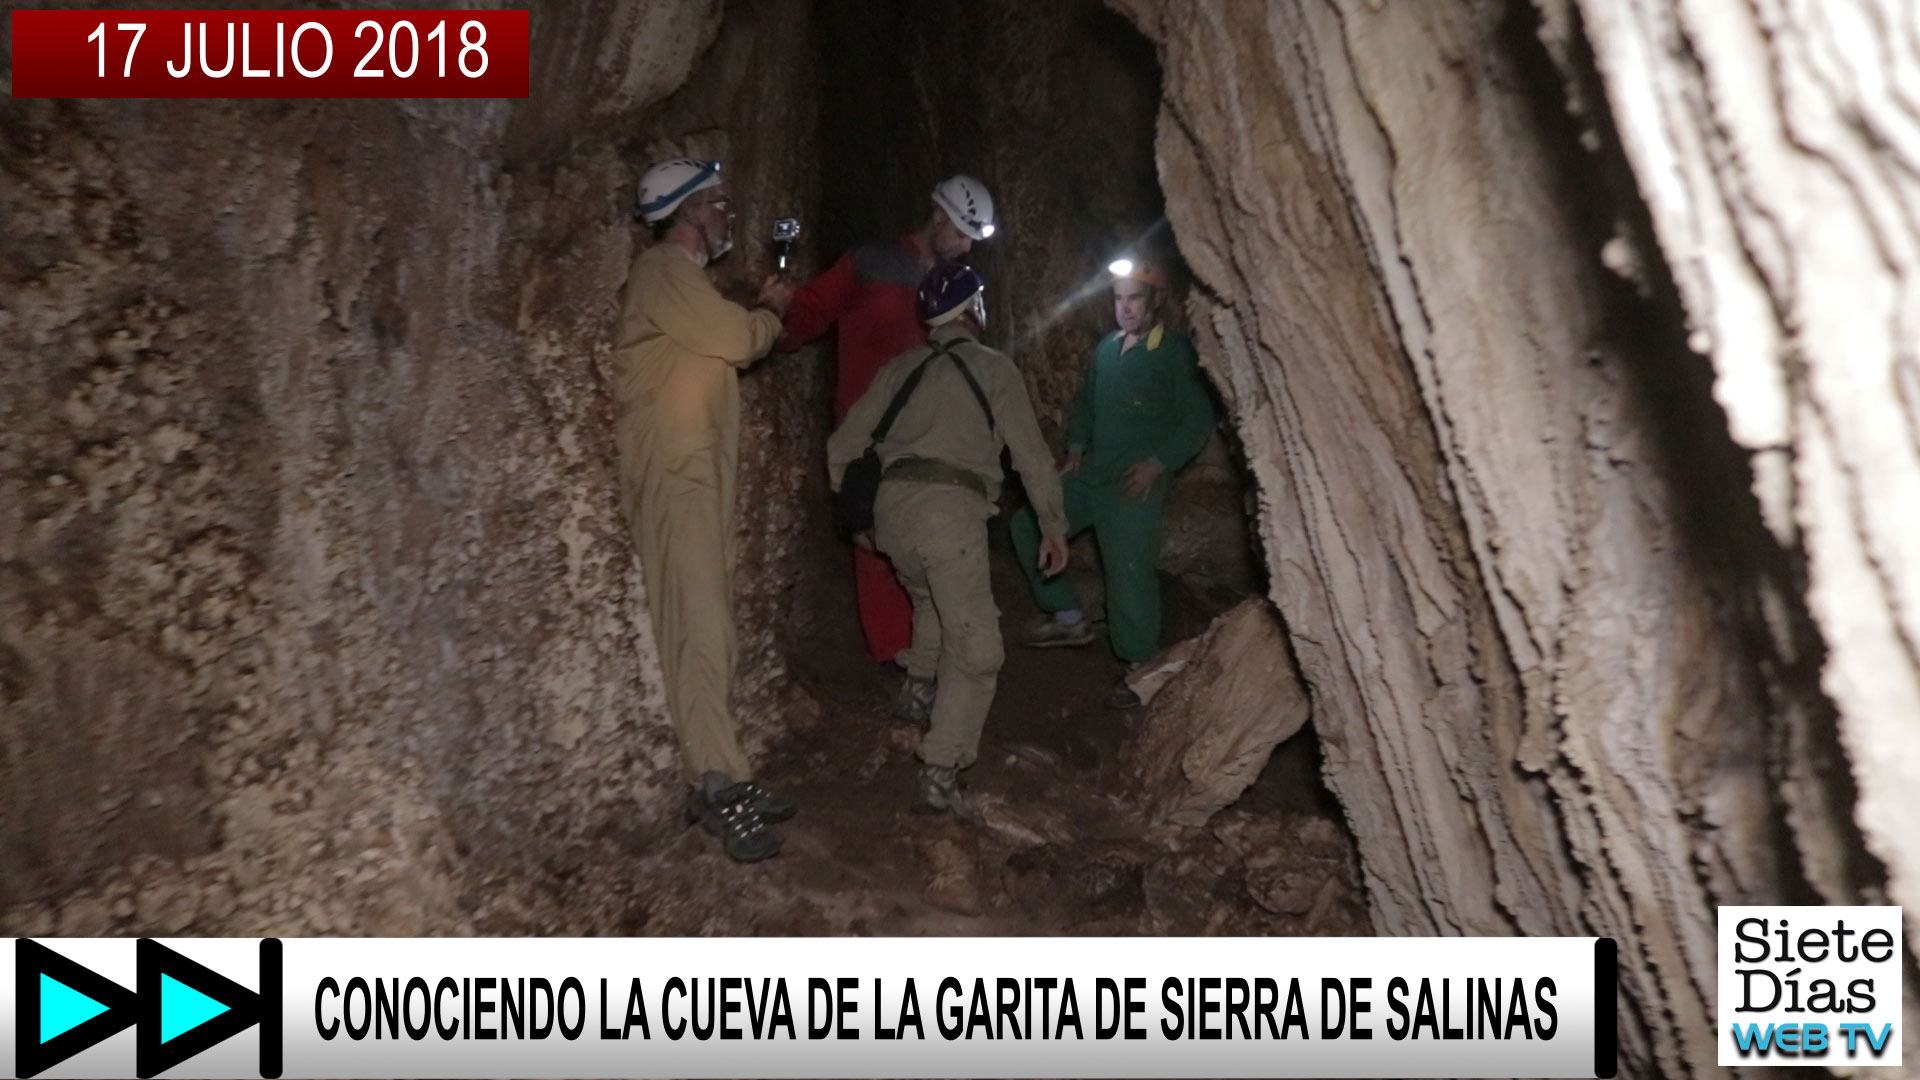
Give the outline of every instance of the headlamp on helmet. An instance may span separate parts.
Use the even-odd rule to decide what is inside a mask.
[[[1124,255],[1113,260],[1108,266],[1108,270],[1115,280],[1131,280],[1138,281],[1153,287],[1164,289],[1168,284],[1167,276],[1159,264],[1150,260]]]
[[[993,201],[984,184],[972,177],[962,174],[948,178],[937,185],[932,194],[932,201],[962,233],[976,241],[990,238],[996,232]]]

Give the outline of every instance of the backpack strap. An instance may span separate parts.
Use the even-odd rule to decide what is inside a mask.
[[[931,353],[907,378],[895,395],[870,437],[870,444],[876,444],[884,438],[936,357],[945,356],[953,360],[983,412],[991,430],[997,430],[997,424],[984,391],[959,355],[943,342],[930,343]]]
[[[997,431],[997,424],[984,391],[961,357],[952,351],[944,342],[933,345],[937,352],[951,358],[962,375],[985,416],[991,431]]]
[[[879,423],[870,436],[870,443],[876,444],[884,438],[912,394],[919,384],[934,356],[929,355],[907,378],[893,398]]]

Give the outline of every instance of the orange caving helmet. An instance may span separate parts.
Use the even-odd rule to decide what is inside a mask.
[[[1108,268],[1115,279],[1128,279],[1138,281],[1156,288],[1165,289],[1169,287],[1169,280],[1161,264],[1150,259],[1127,257],[1123,256],[1114,260]]]

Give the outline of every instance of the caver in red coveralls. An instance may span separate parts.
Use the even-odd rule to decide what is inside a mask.
[[[916,289],[924,273],[923,260],[929,260],[911,233],[892,242],[866,245],[843,255],[831,268],[797,291],[788,309],[778,349],[789,352],[819,337],[838,323],[838,358],[833,417],[837,426],[866,391],[878,371],[897,355],[926,343],[926,329],[915,314]],[[854,549],[856,590],[861,624],[870,656],[886,663],[912,643],[912,606],[889,561],[875,550]]]

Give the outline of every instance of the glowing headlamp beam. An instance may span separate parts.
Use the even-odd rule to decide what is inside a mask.
[[[1119,258],[1110,263],[1108,269],[1110,273],[1116,277],[1127,277],[1133,273],[1135,265],[1131,259]]]

